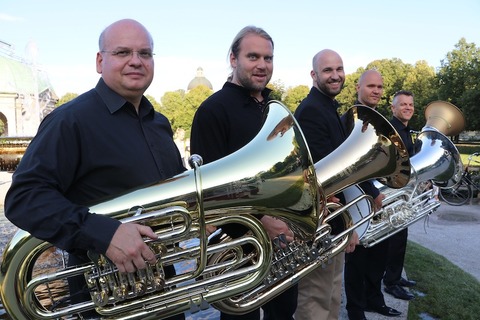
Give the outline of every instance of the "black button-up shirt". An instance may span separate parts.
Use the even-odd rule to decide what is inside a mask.
[[[407,150],[410,157],[414,155],[415,153],[414,146],[411,135],[410,131],[410,127],[408,125],[406,126],[397,118],[396,117],[392,117],[390,121],[392,125],[398,133],[400,136]]]
[[[271,90],[267,88],[263,90],[264,103],[259,103],[252,98],[248,89],[229,82],[226,82],[221,90],[216,92],[204,101],[199,108],[196,113],[192,124],[190,145],[192,154],[198,154],[203,157],[204,163],[208,163],[224,157],[238,150],[250,142],[258,133],[262,127],[264,119],[263,111],[265,103]]]
[[[168,178],[185,170],[178,150],[173,141],[173,134],[168,119],[154,110],[150,102],[143,96],[138,115],[134,106],[112,90],[100,79],[96,87],[53,111],[43,120],[13,176],[12,184],[5,200],[5,215],[17,226],[29,232],[34,236],[71,252],[91,250],[101,253],[105,252],[120,222],[111,218],[89,212],[88,206],[124,192]]]

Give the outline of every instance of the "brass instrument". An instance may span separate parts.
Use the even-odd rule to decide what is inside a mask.
[[[366,180],[377,178],[391,187],[400,188],[408,181],[409,169],[408,153],[398,134],[390,123],[381,115],[377,111],[365,106],[356,105],[349,109],[344,116],[349,136],[338,148],[314,165],[318,184],[324,192],[327,198],[342,191],[347,201],[346,205],[328,203],[326,207],[329,213],[321,217],[314,239],[306,243],[299,241],[292,242],[283,251],[277,248],[270,272],[263,284],[251,291],[246,291],[239,295],[214,303],[215,308],[231,314],[248,312],[260,306],[286,289],[345,249],[348,244],[353,230],[363,234],[373,214],[373,200],[371,196],[366,195],[356,184]],[[307,253],[302,259],[303,266],[291,272],[290,256],[303,245]],[[332,228],[329,222],[338,217],[343,223],[343,229],[337,235],[332,235]],[[290,276],[285,278],[280,274],[292,272]],[[214,264],[222,259],[215,257]],[[263,299],[256,299],[259,295]]]
[[[360,241],[366,247],[370,247],[386,239],[435,211],[440,205],[440,201],[436,199],[432,185],[442,188],[452,187],[460,181],[463,170],[459,152],[455,146],[446,135],[457,135],[464,129],[465,121],[462,113],[455,105],[442,101],[436,101],[429,104],[425,110],[426,124],[418,135],[415,142],[416,154],[410,158],[411,164],[411,179],[404,188],[396,190],[377,184],[378,189],[387,197],[383,200],[383,208],[376,213],[375,218],[371,222],[364,236]]]
[[[398,153],[390,140],[391,132],[382,133],[381,125],[358,115],[363,112],[352,112],[363,127],[375,141],[363,152],[367,155],[349,166],[350,179],[357,166],[366,173],[355,173],[357,181],[349,179],[345,183],[325,178],[318,180],[316,174],[324,170],[320,164],[313,164],[302,133],[290,112],[279,102],[268,103],[264,125],[256,137],[247,145],[233,154],[203,166],[198,158],[192,156],[193,169],[161,182],[92,206],[90,210],[122,221],[149,225],[157,233],[159,240],[147,242],[157,256],[157,263],[131,274],[120,274],[106,257],[93,253],[88,254],[93,263],[66,268],[66,258],[61,251],[23,231],[17,232],[5,249],[0,274],[1,285],[0,294],[6,310],[15,319],[54,319],[71,316],[93,309],[104,319],[158,319],[189,310],[193,312],[206,308],[211,304],[224,312],[238,314],[249,312],[270,300],[331,257],[343,250],[353,229],[370,218],[351,217],[348,211],[359,201],[371,201],[371,197],[360,194],[356,200],[328,215],[325,196],[319,184],[325,184],[332,193],[368,178],[397,173],[396,160]],[[261,223],[252,214],[270,215],[287,222],[297,239],[283,247],[274,241],[273,245]],[[231,223],[242,225],[250,231],[240,238],[223,240],[215,244],[208,243],[205,228],[206,224],[218,227]],[[84,276],[91,294],[91,300],[71,305],[66,279],[77,275]],[[169,277],[165,275],[164,266],[192,263],[191,269]],[[345,230],[332,238],[329,221],[338,215],[344,220]],[[376,173],[370,172],[379,160],[386,164]],[[181,244],[198,239],[198,244],[184,248]],[[45,270],[42,265],[46,260],[55,270]],[[253,248],[252,252],[244,252],[245,245]],[[341,153],[336,153],[336,157],[342,159]]]
[[[272,263],[272,244],[261,223],[251,214],[266,214],[288,221],[297,238],[307,240],[313,237],[323,214],[321,194],[317,185],[310,155],[300,131],[288,109],[275,101],[269,104],[264,124],[257,136],[245,147],[222,159],[202,166],[197,158],[192,161],[194,168],[169,179],[92,206],[90,211],[127,222],[150,225],[160,239],[147,242],[157,256],[157,263],[135,273],[121,274],[105,256],[89,253],[92,263],[68,268],[61,253],[49,243],[40,240],[21,230],[16,233],[5,249],[1,269],[1,299],[7,312],[15,319],[56,319],[94,309],[104,319],[131,319],[162,318],[188,310],[194,311],[207,306],[211,303],[252,289],[262,283]],[[246,236],[216,245],[207,245],[205,223],[219,227],[228,222],[245,226],[250,232]],[[77,275],[84,276],[93,300],[70,305],[66,279]],[[193,270],[179,273],[171,277],[165,276],[164,267],[181,263],[194,263]],[[207,257],[221,251],[231,251],[236,253],[219,265],[207,265]],[[48,272],[38,266],[53,257],[57,259],[59,268]],[[192,239],[199,239],[198,246],[182,249],[179,244]],[[215,277],[207,278],[200,275],[228,269]],[[244,256],[242,246],[252,246],[254,251]]]

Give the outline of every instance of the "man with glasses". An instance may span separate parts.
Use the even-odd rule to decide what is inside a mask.
[[[102,75],[95,88],[54,110],[43,121],[13,176],[12,184],[5,198],[5,213],[8,219],[34,236],[69,252],[69,264],[74,265],[88,261],[86,251],[92,251],[106,255],[121,272],[133,272],[146,267],[146,263],[156,263],[156,256],[145,243],[144,238],[157,239],[156,235],[150,227],[132,223],[123,223],[110,217],[89,211],[89,206],[133,189],[166,179],[185,170],[178,150],[173,140],[173,133],[168,119],[154,110],[152,105],[143,94],[152,82],[154,73],[153,40],[146,28],[135,20],[126,19],[115,22],[106,28],[99,37],[99,51],[96,57],[96,71]],[[79,301],[90,300],[90,293],[84,287],[83,277],[79,277],[78,281],[70,281],[71,296]],[[183,313],[171,319],[184,319]],[[94,311],[83,316],[95,316]]]

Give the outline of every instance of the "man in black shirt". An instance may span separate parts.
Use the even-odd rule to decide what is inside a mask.
[[[365,311],[373,311],[386,316],[397,316],[401,314],[398,310],[391,308],[386,305],[381,287],[381,283],[385,268],[386,258],[388,250],[388,241],[383,241],[372,247],[366,248],[361,245],[357,246],[354,252],[345,254],[345,268],[344,272],[345,290],[347,301],[346,308],[348,312],[349,320],[366,320]],[[375,109],[380,101],[383,93],[383,79],[380,73],[375,70],[367,70],[360,77],[356,87],[357,93],[357,99],[356,104],[361,104]],[[359,184],[366,194],[373,197],[376,211],[382,208],[382,203],[385,196],[374,185],[370,180]]]
[[[54,110],[42,122],[35,137],[31,142],[13,176],[12,184],[5,198],[5,214],[11,222],[35,236],[71,253],[69,263],[85,261],[85,253],[89,250],[106,255],[118,268],[119,272],[132,272],[146,267],[146,262],[155,263],[155,255],[145,243],[143,237],[157,239],[156,235],[150,227],[132,223],[123,224],[116,219],[89,211],[89,206],[129,190],[154,183],[173,176],[185,170],[173,139],[173,133],[168,119],[154,110],[152,105],[143,94],[151,83],[154,75],[153,40],[146,28],[135,20],[125,19],[116,22],[107,27],[99,36],[99,51],[96,58],[96,70],[101,76],[96,87]],[[183,314],[172,318],[184,319]],[[90,293],[86,292],[84,299],[88,299]]]
[[[337,52],[326,49],[317,53],[313,58],[311,76],[313,80],[313,85],[308,95],[300,104],[295,112],[295,116],[303,132],[314,162],[317,162],[332,152],[342,144],[347,137],[344,126],[340,119],[337,109],[339,105],[335,98],[341,91],[344,85],[345,77],[343,61]],[[331,320],[338,319],[340,311],[342,284],[342,278],[344,263],[344,252],[338,254],[324,267],[315,269],[299,282],[298,305],[295,315],[295,320],[308,320],[312,319],[325,320]],[[358,236],[354,231],[353,239],[345,250],[350,253],[358,242]],[[339,230],[341,218],[337,218],[332,221],[333,230]],[[343,195],[339,195],[336,199],[345,203]]]
[[[405,300],[410,300],[414,298],[413,294],[404,289],[404,287],[411,287],[415,285],[415,281],[404,279],[402,275],[406,250],[408,234],[408,227],[391,236],[388,240],[389,246],[385,272],[383,279],[385,286],[385,292],[391,294],[397,298]],[[402,90],[395,93],[393,99],[391,107],[393,116],[390,122],[397,131],[406,147],[410,157],[414,155],[415,151],[410,131],[410,128],[408,124],[414,113],[414,99],[413,92]]]
[[[270,91],[266,86],[271,78],[273,70],[273,40],[263,29],[252,26],[247,26],[240,31],[234,39],[231,46],[229,56],[232,73],[222,89],[205,100],[195,114],[192,126],[190,147],[192,154],[199,154],[203,159],[207,163],[220,159],[238,150],[250,142],[260,131],[263,121],[263,115]],[[262,306],[265,320],[292,320],[296,306],[296,285]],[[287,242],[293,241],[293,233],[284,222],[269,216],[262,216],[261,221],[272,240],[280,234],[285,234]],[[221,319],[240,319],[251,320],[260,319],[260,309],[244,315],[237,315],[221,314]],[[224,231],[234,238],[240,236],[247,231],[237,226],[221,226]]]

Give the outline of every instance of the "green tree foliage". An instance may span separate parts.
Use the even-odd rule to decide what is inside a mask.
[[[415,113],[414,117],[410,120],[410,126],[419,131],[425,124],[424,110],[427,104],[438,99],[436,98],[435,77],[435,72],[433,67],[429,66],[425,60],[416,62],[415,66],[406,75],[403,86],[403,90],[408,90],[414,93]]]
[[[146,95],[146,97],[153,106],[155,108],[153,109],[160,112],[161,108],[161,107],[160,103],[156,101],[154,97],[150,95]]]
[[[309,86],[304,85],[300,85],[287,89],[285,96],[284,103],[286,104],[290,111],[294,112],[295,110],[303,99],[307,96],[310,90]]]
[[[266,87],[272,90],[269,97],[274,100],[280,101],[282,102],[284,97],[285,91],[285,87],[282,81],[278,80],[271,82]]]
[[[183,105],[185,94],[184,90],[176,90],[178,91],[166,92],[161,99],[161,107],[159,111],[169,119],[171,123],[174,133],[179,126],[176,122],[176,118],[181,117],[180,113],[183,111],[184,106]]]
[[[462,38],[455,46],[455,49],[448,53],[445,59],[441,61],[441,66],[437,73],[438,81],[438,96],[440,100],[444,100],[452,103],[463,111],[465,118],[468,119],[466,127],[467,130],[480,130],[480,86],[479,82],[480,76],[480,49],[476,47],[474,43],[467,43],[466,39]]]
[[[365,70],[363,67],[357,69],[353,74],[346,75],[344,87],[340,93],[336,98],[340,105],[339,112],[342,114],[348,110],[352,106],[353,106],[357,98],[356,85],[360,76]]]
[[[201,103],[214,92],[206,86],[201,85],[194,88],[187,93],[183,90],[179,90],[172,92],[166,92],[161,99],[161,106],[159,111],[167,117],[170,121],[174,132],[179,128],[184,129],[187,137],[190,135],[190,130],[194,115]]]
[[[415,129],[421,129],[424,124],[423,110],[427,102],[434,100],[436,92],[434,85],[435,81],[435,74],[433,68],[429,66],[425,61],[419,61],[414,65],[404,63],[399,59],[388,59],[376,60],[368,64],[366,68],[358,68],[354,73],[347,75],[344,88],[337,98],[341,105],[340,109],[340,113],[346,112],[355,102],[357,98],[356,86],[361,75],[366,70],[375,69],[381,73],[384,81],[384,89],[383,96],[377,108],[378,111],[388,119],[392,116],[390,108],[394,93],[401,90],[409,90],[414,93],[416,109],[415,115],[410,124]]]
[[[72,100],[78,96],[78,94],[68,92],[70,93],[67,93],[60,98],[55,105],[57,107],[66,103]]]

